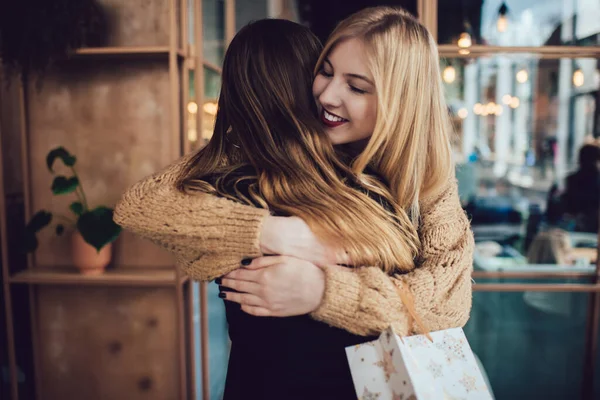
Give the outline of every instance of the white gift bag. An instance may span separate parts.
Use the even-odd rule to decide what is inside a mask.
[[[398,337],[390,326],[377,340],[345,348],[355,389],[359,400],[452,400],[456,399],[473,400],[493,400],[475,357],[461,328],[448,329],[414,336]],[[398,293],[407,310],[418,326],[421,332],[428,332],[420,319],[416,314],[412,294],[406,287],[398,287]]]
[[[346,348],[347,356],[356,392],[360,400],[449,400],[453,399],[478,400],[492,399],[472,351],[461,328],[449,329],[430,333],[431,340],[425,335],[419,335],[399,338],[390,327],[380,335],[378,340]]]

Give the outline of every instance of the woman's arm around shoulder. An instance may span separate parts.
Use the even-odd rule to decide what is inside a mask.
[[[227,199],[207,194],[184,194],[175,187],[175,180],[191,156],[185,156],[163,170],[136,183],[125,192],[115,208],[114,217],[115,222],[125,228],[166,248],[176,255],[179,262],[193,279],[210,280],[239,267],[241,259],[261,256],[260,235],[262,224],[269,211],[243,205]],[[205,262],[208,254],[213,262]]]

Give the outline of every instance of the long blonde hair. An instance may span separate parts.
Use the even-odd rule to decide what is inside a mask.
[[[328,138],[322,130],[311,89],[314,66],[320,54],[321,46],[315,36],[306,28],[289,21],[273,20],[261,20],[244,27],[232,40],[224,59],[221,91],[214,133],[206,147],[192,157],[178,178],[177,186],[181,191],[217,194],[243,203],[258,205],[284,215],[294,215],[302,218],[321,239],[345,249],[355,266],[376,265],[387,271],[408,271],[414,268],[414,255],[404,239],[409,234],[397,219],[395,202],[381,181],[367,189],[382,195],[392,206],[389,210],[365,193],[349,186],[366,189],[348,167],[339,161]],[[237,188],[246,184],[249,198]]]
[[[352,163],[352,170],[359,176],[368,164],[385,178],[395,201],[405,213],[400,213],[399,218],[404,230],[411,233],[405,238],[408,247],[415,251],[419,249],[419,239],[416,231],[420,216],[419,201],[439,194],[455,174],[450,144],[451,125],[442,87],[437,46],[427,29],[405,10],[383,6],[363,9],[340,22],[328,39],[315,70],[319,72],[325,59],[337,44],[345,40],[355,38],[363,41],[368,60],[368,66],[374,79],[378,102],[376,123],[373,134],[364,150]]]

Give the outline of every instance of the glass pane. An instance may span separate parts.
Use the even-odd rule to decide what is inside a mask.
[[[204,56],[205,60],[219,66],[222,64],[224,53],[224,26],[225,22],[224,11],[224,0],[202,0],[203,26],[203,42]]]
[[[390,5],[401,7],[405,9],[414,15],[417,15],[417,0],[403,0],[347,1],[331,1],[309,0],[296,1],[297,6],[299,22],[310,28],[321,41],[325,42],[327,38],[339,22],[354,13],[369,6]],[[279,2],[268,2],[271,3],[289,3],[281,1]]]
[[[225,311],[224,301],[218,297],[219,291],[218,285],[213,282],[207,284],[208,290],[208,304],[209,346],[210,382],[210,393],[211,399],[222,399],[223,395],[228,363],[230,347],[230,343],[228,333],[228,328]]]
[[[595,356],[595,376],[593,377],[594,381],[594,394],[593,398],[596,399],[600,399],[600,368],[597,366],[600,366],[600,352],[598,348],[597,349]],[[598,337],[596,338],[597,342],[595,343],[600,343],[600,329],[598,332]]]
[[[215,122],[217,107],[217,103],[220,89],[221,79],[220,75],[216,72],[208,68],[204,68],[205,88],[205,92],[204,101],[202,109],[202,132],[201,139],[205,144],[212,136]]]
[[[242,27],[251,22],[257,20],[269,17],[282,18],[290,19],[294,20],[294,12],[296,7],[295,2],[277,2],[277,6],[281,6],[280,15],[273,15],[269,16],[268,13],[269,3],[274,3],[266,0],[253,0],[247,1],[239,1],[235,2],[235,17],[236,31],[239,31]]]
[[[187,7],[188,21],[188,41],[190,44],[194,44],[195,42],[194,32],[196,20],[195,22],[194,17],[194,1],[192,0],[186,0]]]
[[[583,368],[583,359],[585,347],[586,312],[588,293],[571,293],[519,292],[512,293],[500,292],[475,292],[471,317],[464,330],[474,352],[481,362],[483,374],[488,378],[494,397],[498,399],[563,399],[580,397]]]
[[[187,129],[187,137],[192,145],[192,149],[195,150],[197,149],[198,138],[197,119],[198,107],[195,88],[195,71],[190,69],[189,74],[189,102],[186,107]]]
[[[193,339],[194,343],[194,364],[195,374],[194,378],[196,394],[196,400],[200,400],[202,396],[202,334],[200,322],[201,321],[200,308],[200,304],[201,300],[200,295],[200,282],[191,282],[192,294],[193,320],[189,322],[192,323],[194,335]]]
[[[598,107],[600,80],[597,59],[570,59],[550,60],[524,55],[500,55],[472,60],[450,58],[441,62],[446,95],[456,130],[454,147],[458,164],[457,169],[461,199],[471,219],[477,242],[493,241],[497,244],[483,244],[483,251],[491,252],[495,260],[484,265],[567,264],[587,265],[596,258],[594,233],[591,242],[572,242],[576,250],[566,252],[563,260],[543,260],[536,256],[527,261],[527,251],[539,233],[553,227],[573,232],[596,232],[598,228],[598,200],[600,193],[597,138],[600,134],[600,111]],[[594,159],[590,168],[579,167],[579,152],[584,144],[591,144]],[[582,197],[585,201],[573,202]]]
[[[498,46],[526,46],[569,45],[588,46],[600,44],[600,3],[596,0],[539,0],[517,1],[487,0],[476,2],[454,1],[438,1],[438,31],[439,43],[447,44],[452,43],[456,44],[461,33],[466,32],[470,34],[473,43]]]

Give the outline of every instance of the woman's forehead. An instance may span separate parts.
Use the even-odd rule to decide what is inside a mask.
[[[329,62],[337,71],[335,72],[363,75],[371,79],[372,79],[369,67],[368,58],[369,56],[367,52],[363,41],[356,38],[350,38],[339,42],[329,50],[325,58],[325,62]]]

